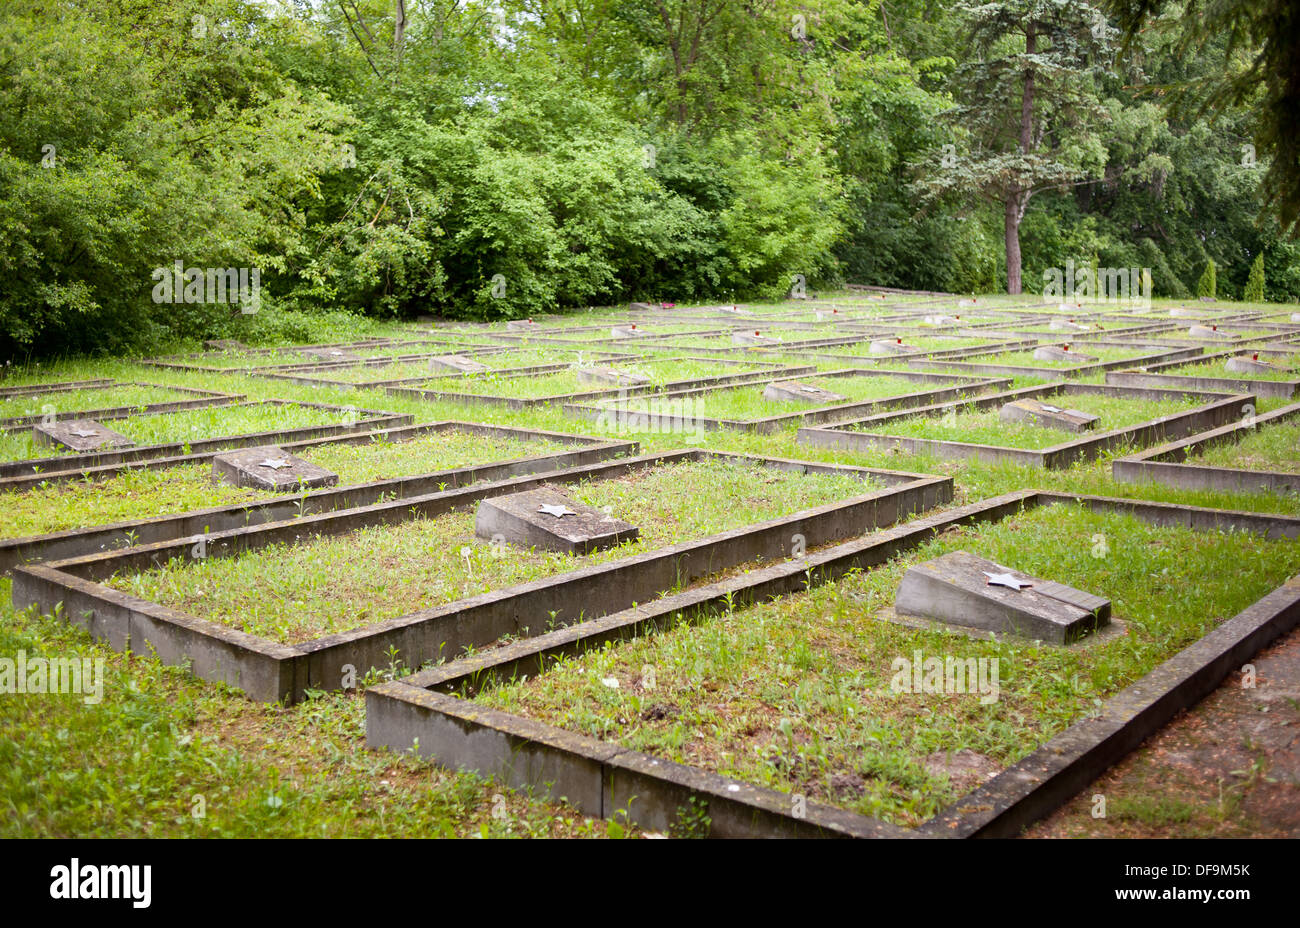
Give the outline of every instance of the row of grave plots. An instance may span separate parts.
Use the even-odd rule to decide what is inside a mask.
[[[666,831],[707,820],[712,834],[1006,834],[1058,803],[1297,617],[1297,519],[1029,490],[952,509],[952,477],[687,448],[641,455],[632,432],[649,399],[745,402],[730,395],[802,383],[843,397],[783,396],[807,445],[909,437],[906,428],[958,426],[969,439],[991,412],[1000,442],[1051,467],[1113,447],[1176,440],[1151,455],[1220,454],[1291,426],[1295,408],[1251,385],[1111,383],[1125,364],[1084,374],[1046,366],[1033,384],[1007,372],[917,367],[939,357],[836,362],[767,350],[692,351],[625,348],[603,339],[567,344],[527,329],[522,338],[440,330],[434,352],[407,352],[414,341],[316,348],[354,351],[359,357],[265,366],[264,376],[358,385],[347,373],[454,357],[490,367],[447,375],[476,390],[430,390],[428,369],[383,388],[409,400],[451,393],[511,410],[552,403],[599,420],[613,389],[627,402],[591,436],[459,421],[423,422],[408,414],[106,381],[5,387],[11,437],[43,433],[57,450],[61,425],[108,428],[128,443],[7,461],[1,567],[11,576],[13,602],[69,620],[115,648],[150,654],[269,702],[364,685],[368,669],[399,662],[416,673],[366,689],[368,745],[406,750],[571,801],[583,811]],[[1149,375],[1176,377],[1208,347],[1164,332],[1156,345],[1132,336]],[[994,365],[1019,366],[1001,355],[1045,341],[1019,332],[977,345]],[[1040,437],[1064,432],[1078,413],[1099,417],[1066,451]],[[769,407],[718,406],[716,422],[760,422]],[[1243,565],[1232,585],[1205,581],[1224,564]],[[1269,332],[1269,349],[1285,359],[1288,331]],[[601,380],[647,371],[648,384]]]

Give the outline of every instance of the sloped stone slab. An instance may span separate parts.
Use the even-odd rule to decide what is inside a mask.
[[[1205,315],[1202,311],[1190,309],[1183,307],[1174,307],[1169,310],[1170,317],[1175,318],[1199,318]]]
[[[222,482],[237,486],[288,492],[302,488],[310,489],[335,486],[339,481],[338,475],[306,460],[290,454],[275,446],[260,446],[215,455],[212,460],[212,478],[214,482]]]
[[[579,382],[584,384],[630,386],[638,386],[650,383],[652,379],[644,375],[618,370],[611,367],[601,366],[577,367],[576,372]]]
[[[1050,331],[1063,332],[1082,332],[1090,330],[1090,326],[1077,323],[1072,320],[1054,320],[1049,324]]]
[[[899,339],[882,339],[871,341],[869,348],[869,352],[874,355],[887,354],[899,355],[917,353],[920,349],[914,346],[906,345]]]
[[[575,501],[556,490],[541,488],[514,494],[484,499],[477,505],[475,536],[490,541],[503,538],[506,542],[527,548],[538,548],[572,554],[586,554],[616,546],[639,537],[639,528],[598,509]]]
[[[228,351],[245,350],[249,347],[238,340],[232,339],[215,339],[203,341],[204,348],[208,350],[219,351]]]
[[[430,357],[429,362],[430,369],[441,370],[449,370],[467,373],[477,373],[489,370],[488,366],[459,354]]]
[[[1225,363],[1225,367],[1228,371],[1245,374],[1278,372],[1284,370],[1278,365],[1259,360],[1257,356],[1246,355],[1231,358]]]
[[[656,303],[654,304],[643,302],[631,302],[629,305],[629,310],[634,311],[650,311],[661,308],[661,304]]]
[[[634,324],[624,326],[615,326],[611,328],[611,336],[614,338],[629,338],[644,337],[653,334],[647,330],[639,327]]]
[[[1111,601],[1052,581],[1031,577],[965,551],[952,552],[909,569],[900,585],[895,602],[896,613],[997,633],[1008,633],[1059,645],[1068,644],[1110,623]],[[1023,585],[1019,590],[989,581],[1005,577]]]
[[[999,414],[1000,422],[1028,422],[1032,424],[1078,433],[1092,429],[1099,420],[1099,416],[1072,409],[1067,409],[1035,399],[1022,399],[1008,403],[1001,407]]]
[[[356,361],[361,360],[361,356],[349,350],[334,348],[312,348],[303,350],[301,354],[317,359],[327,361]]]
[[[780,340],[776,338],[762,334],[758,331],[744,331],[742,332],[733,332],[732,337],[732,343],[742,345],[772,345],[779,344]]]
[[[926,315],[923,320],[927,325],[942,326],[959,324],[959,318],[944,314]]]
[[[1033,356],[1036,360],[1051,361],[1070,361],[1081,364],[1098,361],[1097,357],[1081,353],[1062,345],[1044,345],[1034,349]]]
[[[1189,327],[1188,334],[1193,337],[1204,339],[1229,340],[1233,337],[1230,334],[1218,331],[1217,328],[1211,326],[1196,325]]]
[[[79,453],[134,447],[135,443],[130,438],[89,419],[71,419],[45,424],[33,424],[33,437],[37,443]]]
[[[536,331],[541,329],[542,327],[530,319],[526,320],[516,320],[508,321],[506,325],[506,330],[511,332],[530,331]]]
[[[763,390],[763,399],[774,402],[800,402],[812,404],[847,402],[847,397],[813,385],[797,381],[772,382]]]

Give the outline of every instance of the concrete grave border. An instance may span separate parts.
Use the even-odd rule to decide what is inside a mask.
[[[1140,355],[1122,360],[1089,362],[1070,367],[1053,368],[1024,365],[975,363],[965,359],[976,357],[1005,353],[1001,350],[962,355],[960,361],[937,359],[915,358],[908,361],[909,366],[924,370],[945,370],[977,376],[1008,375],[1015,376],[1021,375],[1051,378],[1070,378],[1083,377],[1122,367],[1174,359],[1183,359],[1199,356],[1203,349],[1198,346],[1172,349]],[[1077,346],[1081,354],[1086,354],[1086,345],[1102,341],[1096,338],[1089,341],[1042,338],[1035,347],[1066,343],[1073,349]]]
[[[839,418],[872,410],[890,408],[913,408],[1004,389],[1010,386],[1011,380],[982,379],[940,374],[867,368],[855,368],[804,375],[821,379],[851,376],[889,376],[916,383],[945,384],[934,389],[920,390],[871,400],[851,401],[750,420],[725,419],[704,417],[686,418],[707,431],[732,430],[764,434],[775,432],[793,424],[832,422]],[[647,414],[626,408],[565,404],[562,411],[594,421],[605,422],[632,430],[638,425],[647,425]],[[664,394],[663,399],[677,401],[755,385],[754,384],[721,387],[700,387]],[[765,382],[776,382],[785,378],[768,378]]]
[[[618,396],[622,392],[629,396],[641,396],[655,394],[667,394],[696,387],[749,384],[789,376],[799,376],[816,370],[813,366],[787,366],[772,362],[731,359],[679,357],[637,357],[648,363],[682,361],[706,361],[713,364],[757,365],[764,369],[740,373],[637,386],[614,387],[532,398],[509,397],[470,393],[454,393],[401,386],[386,387],[384,392],[401,398],[451,402],[469,405],[492,405],[518,410],[541,406],[562,406],[576,401]],[[507,379],[518,379],[530,375],[512,375]]]
[[[446,431],[462,431],[489,436],[551,441],[575,449],[349,485],[343,485],[309,492],[271,496],[261,500],[67,530],[33,536],[0,539],[0,576],[6,576],[19,564],[70,558],[240,527],[290,519],[296,516],[371,505],[383,499],[400,499],[533,473],[589,464],[638,453],[639,444],[629,441],[612,441],[600,438],[501,425],[446,420],[397,428],[307,439],[278,445],[292,454],[325,445],[364,444],[379,440],[399,443]]]
[[[688,799],[707,802],[712,837],[968,837],[1012,834],[1055,809],[1176,714],[1214,689],[1222,678],[1274,638],[1300,623],[1300,577],[1291,579],[1106,702],[1099,719],[1084,719],[914,830],[812,801],[796,816],[790,795],[474,703],[473,694],[496,682],[543,674],[550,663],[682,621],[707,621],[713,614],[804,591],[855,570],[877,567],[920,546],[950,526],[995,521],[1044,505],[1079,502],[1098,512],[1123,511],[1157,525],[1185,526],[1198,530],[1250,530],[1268,537],[1300,538],[1300,519],[1117,498],[1026,490],[1007,494],[868,534],[864,537],[643,605],[466,657],[366,690],[366,746],[414,753],[450,769],[467,769],[553,800],[564,799],[583,814],[607,818],[622,816],[647,829],[668,832]]]
[[[1221,444],[1233,444],[1259,427],[1300,417],[1300,403],[1296,403],[1203,432],[1112,461],[1112,476],[1117,482],[1130,483],[1154,482],[1183,489],[1210,490],[1245,493],[1270,493],[1283,494],[1300,492],[1300,473],[1270,472],[1190,463],[1186,460],[1201,450]]]
[[[46,482],[58,482],[79,479],[102,479],[132,468],[158,469],[208,460],[219,451],[319,437],[345,435],[413,424],[412,415],[293,400],[265,399],[230,405],[293,405],[357,415],[357,422],[334,425],[307,426],[270,432],[247,433],[181,442],[173,442],[139,446],[119,450],[0,462],[0,492],[25,489]],[[57,469],[37,470],[49,466]]]
[[[451,650],[489,645],[507,634],[524,634],[547,617],[560,624],[581,620],[588,613],[610,614],[654,598],[675,586],[761,558],[784,558],[801,535],[809,547],[825,544],[951,500],[953,479],[893,471],[688,449],[538,473],[338,511],[166,540],[162,542],[13,568],[12,599],[16,609],[35,607],[85,630],[116,650],[155,654],[166,664],[185,664],[200,678],[232,684],[256,700],[294,702],[309,689],[340,689],[349,664],[364,676],[367,668],[389,666],[394,647],[406,664],[417,667]],[[101,582],[119,573],[143,570],[174,557],[223,557],[309,536],[346,534],[363,527],[398,523],[472,507],[478,500],[551,484],[612,477],[658,464],[709,459],[752,462],[801,473],[839,473],[879,479],[887,488],[599,565],[581,567],[299,644],[286,645],[174,610],[113,589]]]
[[[1189,365],[1188,358],[1145,365],[1141,372],[1124,369],[1108,371],[1105,376],[1105,383],[1126,386],[1165,387],[1190,387],[1207,390],[1228,390],[1253,393],[1261,397],[1291,399],[1300,389],[1300,377],[1289,380],[1270,380],[1245,376],[1233,377],[1203,377],[1195,375],[1161,374],[1161,370]],[[1190,363],[1225,361],[1250,350],[1239,349],[1204,354],[1194,359]],[[1276,350],[1259,349],[1260,354],[1284,354]]]
[[[54,421],[79,418],[109,421],[141,414],[159,414],[199,408],[230,405],[247,399],[245,394],[232,394],[186,387],[128,381],[121,382],[111,381],[88,387],[80,387],[34,394],[38,396],[51,395],[56,392],[69,392],[75,389],[112,389],[120,387],[143,387],[194,395],[196,399],[167,401],[136,406],[105,407],[53,413]],[[43,413],[24,416],[17,416],[0,419],[0,431],[26,430],[44,419]],[[8,399],[21,393],[3,397]]]
[[[1163,439],[1176,438],[1213,428],[1237,419],[1243,406],[1255,404],[1252,395],[1088,384],[1060,381],[959,401],[885,413],[823,427],[805,426],[798,430],[796,442],[813,447],[860,451],[897,447],[911,454],[931,454],[942,459],[973,460],[1060,469],[1081,461],[1092,461],[1107,451],[1132,443],[1146,444]],[[996,407],[1013,400],[1073,394],[1100,394],[1154,400],[1185,396],[1210,400],[1206,405],[1128,426],[1086,435],[1043,448],[1033,449],[891,435],[886,432],[861,431],[856,428],[883,426],[888,422],[919,415],[934,418],[950,410],[961,411],[968,407],[978,411]]]

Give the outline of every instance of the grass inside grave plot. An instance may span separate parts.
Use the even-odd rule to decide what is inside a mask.
[[[1047,345],[1069,344],[1069,352],[1097,359],[1093,360],[1074,359],[1058,361],[1039,360],[1034,358],[1033,349],[990,355],[971,356],[953,360],[960,363],[1019,366],[1051,369],[1070,368],[1082,365],[1125,360],[1146,355],[1160,353],[1159,349],[1154,347],[1129,348],[1125,347],[1101,346],[1070,342],[1043,342]]]
[[[129,469],[111,480],[60,482],[27,490],[0,494],[0,537],[13,538],[245,502],[277,495],[270,491],[212,482],[210,464],[204,463],[157,470]],[[459,430],[447,430],[402,442],[379,441],[360,444],[333,443],[293,451],[296,455],[339,474],[340,486],[452,469],[534,455],[559,453],[564,447],[551,441],[476,434]]]
[[[361,384],[393,380],[437,377],[440,381],[459,377],[455,372],[426,358],[405,361],[379,366],[350,367],[313,372],[305,375],[322,379]],[[484,365],[493,370],[507,371],[512,368],[571,363],[581,355],[576,352],[553,349],[508,350],[479,355],[473,352],[482,346],[463,348],[448,346],[445,351],[432,353],[431,357],[461,354],[473,361]]]
[[[1163,368],[1153,373],[1168,375],[1231,379],[1236,380],[1258,380],[1281,381],[1300,379],[1300,357],[1292,356],[1262,355],[1258,359],[1278,366],[1278,370],[1272,371],[1241,373],[1228,370],[1226,366],[1228,358],[1213,361],[1189,364],[1177,367]],[[1252,357],[1252,352],[1244,351],[1239,355],[1248,358]]]
[[[1029,449],[1045,448],[1079,438],[1086,438],[1089,433],[1078,433],[1022,422],[1001,422],[998,407],[981,411],[965,406],[939,417],[917,416],[860,427],[865,431],[896,436]],[[1188,397],[1156,401],[1126,397],[1091,394],[1062,394],[1036,398],[1047,404],[1100,416],[1091,434],[1097,434],[1142,423],[1164,416],[1186,411],[1205,404],[1204,400]]]
[[[924,352],[942,351],[967,348],[974,349],[1008,339],[961,338],[957,337],[948,338],[927,336],[894,335],[890,336],[863,336],[860,341],[844,345],[828,346],[817,350],[822,353],[887,360],[898,357],[901,363],[905,363],[905,356],[900,356],[872,353],[870,349],[872,341],[884,340],[889,341],[901,337],[905,345],[915,347]]]
[[[175,559],[165,567],[112,580],[114,587],[207,619],[284,642],[296,642],[372,624],[423,609],[592,564],[599,564],[869,492],[874,486],[849,475],[805,475],[739,463],[708,461],[664,464],[609,479],[556,487],[572,499],[598,508],[609,507],[612,514],[639,527],[640,539],[584,557],[491,544],[475,536],[473,510],[312,540],[300,545],[282,544],[228,558]]]
[[[477,701],[618,744],[908,826],[917,826],[978,783],[955,784],[925,761],[965,747],[985,756],[992,771],[1011,765],[1120,690],[1300,570],[1300,545],[1238,533],[1223,534],[1154,527],[1124,514],[1094,514],[1080,506],[1043,507],[996,523],[949,530],[909,555],[800,595],[674,627],[562,661],[541,676],[485,690]],[[908,567],[960,549],[1013,568],[1106,596],[1128,633],[1079,649],[1062,649],[1011,638],[998,642],[880,622]],[[998,660],[996,699],[988,663],[982,692],[932,694],[895,691],[896,658],[913,661],[918,651],[925,657]],[[1233,582],[1221,579],[1230,563]]]
[[[554,396],[619,390],[617,385],[596,382],[584,384],[579,377],[575,366],[549,374],[517,375],[488,373],[439,377],[415,384],[410,388],[451,394],[485,395],[524,399],[542,399]],[[595,361],[595,365],[648,377],[653,385],[748,373],[763,369],[756,365],[724,364],[708,360],[665,360],[660,361],[617,362]]]
[[[788,381],[812,385],[846,397],[846,399],[814,404],[794,401],[770,401],[762,397],[767,384],[756,384],[698,395],[699,405],[692,407],[692,413],[709,418],[745,420],[802,412],[840,404],[884,399],[922,391],[942,389],[944,384],[915,381],[882,375],[865,375],[849,377],[792,377]]]
[[[12,397],[0,397],[0,419],[54,413],[61,415],[84,410],[126,407],[141,407],[153,404],[198,399],[198,395],[160,386],[123,384],[100,388],[81,389]]]
[[[327,410],[291,403],[280,404],[257,403],[245,405],[201,408],[168,413],[146,414],[110,421],[105,426],[129,438],[138,445],[185,442],[236,435],[343,423],[351,414],[343,410]],[[30,432],[0,434],[0,460],[6,461],[56,457],[71,453],[36,443]]]
[[[1300,473],[1300,423],[1293,420],[1277,424],[1260,426],[1236,443],[1218,445],[1207,449],[1194,458],[1189,458],[1186,463],[1217,467],[1287,473]]]

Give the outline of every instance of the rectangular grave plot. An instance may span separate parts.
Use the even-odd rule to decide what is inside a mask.
[[[308,688],[338,689],[345,664],[360,668],[389,665],[388,650],[396,647],[409,667],[470,646],[482,647],[506,635],[537,634],[549,623],[559,625],[623,610],[673,588],[757,560],[783,561],[796,551],[812,550],[950,500],[952,478],[688,449],[534,474],[472,487],[90,555],[13,568],[14,603],[23,608],[31,603],[48,612],[63,601],[65,616],[113,646],[146,653],[152,646],[166,663],[188,662],[199,677],[232,683],[259,700],[295,700]],[[725,461],[886,485],[823,505],[638,554],[597,563],[297,644],[285,645],[140,599],[104,583],[178,559],[221,558],[317,536],[341,536],[370,527],[406,523],[472,508],[479,500],[549,485],[578,486],[583,481],[602,482],[666,464]]]
[[[755,786],[740,773],[722,774],[605,740],[582,736],[550,722],[546,713],[523,715],[512,700],[505,709],[494,694],[500,685],[537,688],[553,672],[582,673],[584,655],[600,651],[613,675],[605,684],[612,697],[600,703],[633,723],[675,718],[670,680],[646,681],[647,666],[671,674],[670,663],[638,650],[620,662],[619,649],[657,629],[674,636],[695,636],[693,626],[860,572],[888,565],[956,527],[996,523],[1045,506],[1080,505],[1095,513],[1124,512],[1157,529],[1171,525],[1211,532],[1235,531],[1288,539],[1300,536],[1300,519],[1127,500],[1023,491],[928,516],[811,555],[803,565],[782,564],[440,665],[367,691],[367,746],[404,752],[418,742],[418,755],[450,769],[471,769],[511,787],[566,797],[587,814],[613,817],[616,813],[649,830],[668,831],[679,824],[676,813],[690,799],[708,810],[716,837],[828,836],[879,837],[1008,834],[1053,810],[1180,710],[1203,695],[1275,635],[1300,621],[1300,586],[1290,580],[1102,704],[1100,730],[1086,717],[1010,769],[994,768],[955,787],[961,797],[912,830],[832,804],[821,795],[793,804],[792,792]],[[639,701],[636,713],[616,697],[626,688]],[[764,652],[763,668],[740,678],[772,673],[770,656]],[[1124,742],[1121,751],[1104,750],[1111,740]],[[1075,757],[1083,761],[1086,771],[1072,769]],[[1025,774],[1042,768],[1048,776]]]
[[[647,383],[618,386],[611,384],[599,385],[583,381],[577,365],[540,375],[524,374],[465,375],[458,378],[435,381],[435,388],[428,383],[385,388],[393,395],[411,398],[503,406],[514,410],[543,405],[561,405],[606,397],[635,396],[662,392],[666,393],[710,385],[753,383],[779,375],[796,375],[812,370],[810,366],[787,366],[710,358],[642,358],[601,363],[615,371],[650,379]],[[718,373],[731,370],[736,373]]]
[[[772,379],[724,389],[705,387],[674,391],[661,397],[608,400],[602,402],[565,405],[566,412],[594,421],[601,430],[631,433],[641,430],[657,431],[669,423],[678,431],[697,434],[707,431],[726,430],[772,433],[796,424],[832,422],[858,417],[873,410],[912,408],[1006,389],[1011,381],[973,378],[908,371],[855,368],[803,375],[792,379]],[[790,382],[810,384],[845,397],[842,401],[828,400],[816,403],[772,401],[767,396],[768,388]]]
[[[138,445],[127,449],[64,455],[57,458],[41,458],[0,462],[0,491],[24,489],[45,482],[109,478],[128,468],[162,468],[208,460],[216,452],[261,444],[291,442],[306,439],[369,432],[382,428],[410,425],[414,416],[325,404],[272,399],[260,401],[226,405],[226,409],[245,407],[300,407],[323,411],[338,421],[333,423],[160,443]]]
[[[804,426],[798,431],[797,442],[817,447],[863,450],[873,448],[898,448],[913,454],[931,454],[948,459],[1002,462],[1057,469],[1094,459],[1109,449],[1146,445],[1183,437],[1237,420],[1245,407],[1255,408],[1251,395],[1057,382],[982,396],[965,402],[942,403],[907,411],[888,412],[824,427]],[[1053,441],[1054,430],[1046,429],[1025,436],[1026,444],[1012,445],[1001,435],[1006,427],[996,423],[998,409],[1018,400],[1039,400],[1063,407],[1088,406],[1088,397],[1109,397],[1128,404],[1126,418],[1139,419],[1116,426],[1104,414],[1092,432],[1075,437],[1060,431],[1061,441]],[[908,420],[912,431],[978,435],[977,427],[990,436],[988,440],[924,437],[890,429],[892,424]],[[1146,419],[1139,413],[1144,402],[1175,410]],[[931,427],[930,420],[940,420],[938,427]]]
[[[445,469],[427,471],[427,464],[413,467],[410,474],[359,482],[348,480],[346,468],[340,471],[347,484],[302,494],[295,489],[289,494],[168,515],[153,515],[93,526],[64,529],[25,537],[0,538],[0,575],[7,575],[14,565],[73,557],[182,538],[202,533],[288,520],[298,516],[362,507],[389,500],[400,500],[576,466],[584,466],[639,452],[637,443],[538,430],[449,420],[377,431],[323,437],[282,443],[281,450],[318,460],[317,452],[348,446],[373,447],[377,442],[399,446],[409,442],[423,442],[447,434],[459,442],[464,435],[490,448],[496,439],[536,446],[536,451],[528,456],[497,458],[476,456]]]
[[[1069,341],[1040,343],[1040,349],[1060,352],[1052,358],[1042,359],[1035,356],[1039,349],[1024,349],[1006,352],[950,354],[936,359],[912,359],[907,362],[909,366],[921,370],[945,370],[970,376],[1025,375],[1072,378],[1087,376],[1122,367],[1143,365],[1147,363],[1189,358],[1201,354],[1202,348],[1190,346],[1154,349],[1121,347],[1112,344]],[[1072,351],[1084,359],[1076,363],[1069,358]]]
[[[359,352],[394,343],[394,339],[381,337],[342,343],[297,345],[214,352],[203,352],[141,360],[142,365],[186,372],[219,373],[278,367],[311,367],[330,363],[318,360],[308,362],[301,353],[305,350],[322,350],[337,349],[350,352]]]
[[[1132,483],[1154,482],[1185,489],[1246,493],[1294,494],[1300,491],[1300,403],[1293,403],[1266,413],[1244,416],[1230,423],[1112,461],[1112,477],[1119,482]]]
[[[1300,391],[1300,372],[1297,368],[1295,355],[1286,352],[1253,349],[1249,352],[1241,351],[1215,352],[1204,355],[1189,363],[1186,359],[1145,365],[1140,370],[1124,369],[1107,371],[1106,383],[1126,386],[1140,386],[1164,388],[1187,387],[1206,390],[1252,393],[1260,397],[1291,399]],[[1271,370],[1233,370],[1228,367],[1231,360],[1242,356],[1262,361],[1271,366]]]
[[[22,414],[6,415],[0,419],[0,430],[12,432],[27,429],[39,423],[50,423],[73,418],[109,421],[139,414],[154,414],[233,404],[245,399],[244,395],[145,383],[107,381],[86,386],[0,396],[0,409],[9,414],[33,406],[41,411]],[[138,398],[142,401],[127,405],[120,402],[127,397]]]

